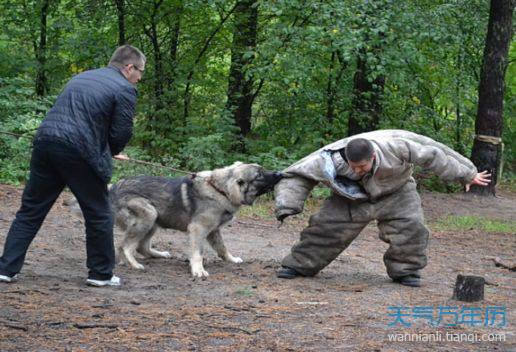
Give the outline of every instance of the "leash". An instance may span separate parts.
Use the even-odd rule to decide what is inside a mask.
[[[34,137],[30,135],[21,134],[11,133],[13,132],[0,131],[0,134],[3,134],[12,136],[20,138],[24,138],[33,139]],[[25,133],[32,132],[30,131],[29,131]]]
[[[114,160],[124,161],[151,166],[164,169],[167,169],[172,171],[190,175],[192,179],[196,177],[198,177],[196,173],[188,171],[167,166],[156,163],[149,162],[141,160],[139,160],[127,157],[127,159],[116,159]],[[34,136],[22,134],[18,134],[10,132],[4,131],[0,131],[0,134],[3,134],[19,138],[23,138],[32,139],[34,138]]]
[[[160,168],[164,169],[168,169],[173,171],[182,173],[190,175],[192,178],[198,177],[196,173],[188,171],[167,166],[156,163],[139,160],[127,157],[127,159],[116,159],[115,157],[115,160],[132,162],[134,163],[146,165]]]

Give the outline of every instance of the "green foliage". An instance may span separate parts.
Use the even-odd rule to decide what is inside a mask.
[[[29,167],[32,140],[32,136],[46,112],[50,107],[54,97],[38,98],[33,96],[33,89],[29,86],[32,83],[22,78],[0,78],[0,132],[0,155],[0,182],[4,182],[18,184],[26,179]]]
[[[477,230],[490,233],[501,233],[516,234],[516,221],[502,221],[489,219],[480,217],[468,216],[449,216],[439,220],[430,226],[436,230],[445,231],[457,231]]]
[[[143,49],[148,59],[145,75],[138,87],[138,103],[134,137],[127,152],[134,158],[194,171],[227,165],[237,160],[259,163],[270,169],[281,169],[328,143],[346,136],[348,117],[352,111],[353,83],[359,57],[367,62],[370,82],[380,75],[386,78],[382,96],[381,128],[402,128],[427,135],[454,148],[466,156],[470,155],[476,113],[478,84],[488,17],[488,2],[480,0],[424,1],[300,0],[260,1],[256,3],[259,15],[256,47],[248,50],[244,56],[254,59],[244,70],[246,77],[254,79],[251,133],[243,138],[226,106],[233,32],[236,19],[230,13],[235,4],[235,0],[167,0],[156,2],[136,0],[125,3],[125,40]],[[32,91],[37,69],[36,50],[40,36],[41,1],[0,0],[0,78],[0,130],[23,133],[35,128],[54,98],[35,98]],[[114,2],[81,0],[74,2],[50,2],[47,19],[46,73],[51,94],[57,94],[71,76],[85,70],[105,65],[118,42],[118,13]],[[513,118],[516,114],[515,47],[510,52],[504,115],[504,168],[506,177],[514,177],[516,129]],[[30,142],[0,135],[1,182],[21,182],[25,177],[30,151]],[[172,175],[170,170],[116,161],[115,178],[142,173]],[[420,180],[424,187],[453,192],[461,186],[449,186],[423,175]]]
[[[227,153],[224,149],[224,138],[222,134],[217,133],[201,137],[189,137],[187,141],[182,149],[181,153],[186,160],[186,165],[192,170],[200,171],[206,169],[211,169],[225,165],[227,162]]]

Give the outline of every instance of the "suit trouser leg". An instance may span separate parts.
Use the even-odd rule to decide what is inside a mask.
[[[12,223],[5,242],[3,255],[0,259],[0,274],[4,275],[13,276],[19,272],[23,265],[28,248],[41,226],[46,216],[57,198],[64,188],[64,182],[57,171],[49,162],[47,150],[38,146],[34,146],[31,159],[29,178],[22,195],[21,206],[16,215],[15,219]]]
[[[291,248],[291,253],[284,258],[282,262],[283,266],[289,267],[306,276],[311,276],[315,275],[334,260],[344,249],[348,247],[370,220],[370,214],[368,213],[366,203],[362,204],[351,202],[344,198],[336,195],[333,195],[325,201],[320,211],[316,214],[310,217],[309,224],[301,233],[300,240]]]
[[[410,182],[399,191],[389,197],[384,201],[377,203],[376,207],[378,214],[378,226],[380,230],[380,238],[390,245],[384,256],[384,261],[389,277],[395,279],[409,275],[420,277],[420,270],[426,266],[427,262],[426,252],[428,243],[429,232],[424,223],[424,218],[419,195],[416,190],[416,186],[414,182]]]

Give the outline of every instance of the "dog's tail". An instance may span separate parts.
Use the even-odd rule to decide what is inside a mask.
[[[81,208],[80,207],[78,200],[72,195],[71,197],[64,200],[62,204],[63,205],[69,208],[69,209],[73,216],[74,216],[80,220],[84,220]],[[117,186],[115,183],[114,185],[110,184],[109,183],[108,187],[110,199],[110,202],[112,202],[112,196],[111,196],[116,190]]]
[[[83,220],[83,215],[78,201],[73,195],[69,198],[64,200],[62,204],[63,205],[69,208],[69,209],[73,216],[74,216],[80,220]]]

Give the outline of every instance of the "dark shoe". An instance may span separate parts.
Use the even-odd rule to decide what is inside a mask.
[[[405,286],[416,287],[420,287],[421,285],[421,280],[420,278],[413,275],[409,275],[394,279],[393,280],[393,281]]]
[[[300,273],[293,269],[288,267],[281,267],[277,272],[277,277],[279,278],[288,279],[292,279],[299,276],[303,276]]]

